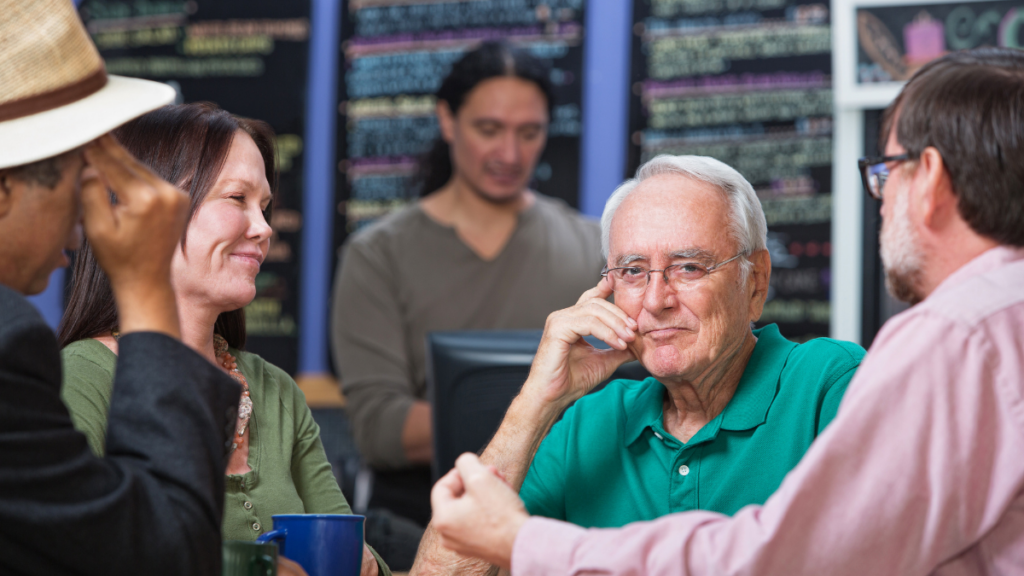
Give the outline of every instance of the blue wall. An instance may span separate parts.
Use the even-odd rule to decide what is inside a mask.
[[[328,333],[333,239],[336,107],[339,48],[340,0],[312,0],[312,10],[304,176],[304,215],[300,312],[299,373],[323,373],[328,371]],[[632,1],[628,0],[589,0],[586,10],[583,89],[583,139],[581,149],[580,210],[587,215],[599,217],[606,199],[624,176],[626,155],[628,114],[630,39]],[[31,299],[50,324],[56,326],[62,311],[64,271],[58,270],[53,274],[48,291]]]
[[[307,105],[304,180],[304,215],[301,271],[302,275],[299,317],[299,355],[298,364],[300,373],[324,373],[329,371],[328,354],[329,309],[332,261],[335,174],[335,131],[337,116],[337,78],[340,53],[339,40],[340,8],[341,0],[312,0],[309,78]]]
[[[61,318],[63,310],[63,292],[65,273],[65,269],[57,269],[51,275],[48,286],[44,292],[38,295],[28,297],[29,301],[35,305],[49,325],[55,329]]]
[[[632,17],[632,0],[592,0],[588,3],[585,30],[583,115],[583,140],[581,148],[580,210],[587,215],[600,217],[605,202],[615,188],[623,179],[626,163],[628,128],[630,37]]]

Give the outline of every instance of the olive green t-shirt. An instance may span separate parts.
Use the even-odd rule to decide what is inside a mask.
[[[491,260],[483,260],[459,238],[454,228],[435,222],[417,203],[398,211],[353,235],[346,243],[335,283],[332,308],[332,347],[347,403],[356,444],[364,460],[376,470],[400,470],[410,468],[401,439],[407,412],[416,400],[426,400],[426,334],[433,331],[541,329],[550,313],[574,305],[582,293],[598,284],[604,260],[601,254],[600,226],[559,200],[536,193],[534,204],[519,214],[517,226],[501,252]]]
[[[519,494],[531,514],[568,521],[586,527],[619,527],[632,522],[651,520],[671,513],[700,509],[732,515],[747,504],[763,504],[833,418],[865,351],[856,344],[821,338],[799,345],[782,337],[774,323],[753,332],[759,338],[733,397],[723,411],[685,443],[668,434],[663,425],[664,386],[652,377],[642,381],[618,380],[576,402],[552,428],[539,448]]]
[[[331,514],[352,514],[351,509],[337,484],[321,443],[318,426],[313,419],[302,392],[288,374],[252,353],[230,349],[248,383],[253,406],[250,428],[248,465],[252,469],[243,475],[227,475],[222,535],[225,540],[255,540],[259,535],[272,529],[272,515],[312,513]],[[69,344],[62,352],[64,376],[62,396],[76,428],[85,434],[94,453],[101,456],[105,450],[106,427],[116,364],[116,355],[96,339],[86,339]],[[391,573],[378,555],[381,574]]]

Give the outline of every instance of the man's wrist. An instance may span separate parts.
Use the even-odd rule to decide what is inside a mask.
[[[522,527],[529,518],[528,514],[520,510],[515,513],[509,520],[503,524],[508,528],[497,549],[498,557],[494,559],[494,564],[506,570],[511,570],[511,562],[515,541]]]
[[[122,285],[113,288],[119,316],[119,329],[122,334],[140,331],[149,331],[165,333],[175,338],[180,338],[180,329],[174,293],[169,282],[144,284],[137,283],[129,287]]]
[[[509,411],[509,415],[514,415],[519,418],[540,424],[546,430],[562,413],[569,402],[547,400],[540,394],[533,391],[537,388],[531,385],[529,379],[524,385],[520,394],[515,398]]]

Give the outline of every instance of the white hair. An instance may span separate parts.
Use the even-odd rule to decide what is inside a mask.
[[[729,232],[738,244],[741,251],[747,256],[766,247],[767,225],[761,205],[751,185],[739,172],[720,161],[710,157],[681,155],[659,155],[642,165],[637,171],[635,178],[627,180],[617,187],[606,203],[601,220],[601,238],[603,255],[607,257],[609,253],[610,231],[613,217],[620,205],[644,180],[663,174],[677,174],[714,185],[723,193],[730,205],[730,219]],[[743,262],[744,273],[748,271],[752,264],[744,257]],[[678,188],[680,194],[686,194],[687,190],[684,185]]]

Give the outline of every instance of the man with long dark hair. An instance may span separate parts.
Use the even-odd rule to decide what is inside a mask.
[[[220,524],[223,507],[225,458],[234,426],[240,386],[180,341],[178,314],[170,281],[170,260],[185,225],[188,197],[141,165],[106,133],[122,123],[173,100],[173,90],[162,84],[107,75],[102,61],[70,2],[66,0],[0,1],[0,179],[0,574],[100,574],[219,575],[221,564]],[[107,272],[120,315],[121,349],[109,418],[105,458],[94,457],[60,401],[61,363],[54,334],[23,296],[43,291],[54,268],[67,265],[65,250],[80,246],[83,226],[100,264]]]
[[[469,453],[434,487],[434,526],[451,549],[512,569],[512,574],[633,574],[886,575],[1020,574],[1024,565],[1024,117],[1024,51],[988,48],[950,54],[919,69],[885,113],[883,156],[859,161],[866,190],[873,197],[882,200],[881,252],[891,293],[915,305],[885,324],[854,378],[834,421],[763,506],[749,506],[730,518],[709,512],[687,512],[619,529],[589,530],[547,519],[529,518],[515,494]]]
[[[424,335],[432,330],[505,329],[541,329],[549,312],[568,306],[596,280],[601,268],[599,228],[562,202],[528,189],[545,141],[554,100],[548,69],[530,54],[501,42],[487,42],[466,53],[454,66],[437,91],[437,113],[441,135],[423,161],[420,184],[425,197],[352,237],[346,246],[335,288],[332,325],[333,348],[360,453],[377,472],[370,506],[389,509],[424,526],[429,520],[432,444],[430,406],[426,401]]]

